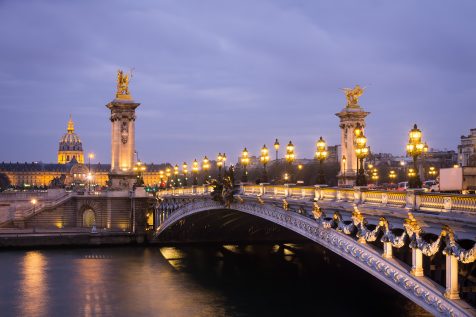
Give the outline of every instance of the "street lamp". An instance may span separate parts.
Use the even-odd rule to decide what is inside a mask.
[[[144,165],[141,161],[137,161],[133,168],[133,171],[137,173],[137,177],[136,186],[143,186],[144,184],[144,182],[142,174],[146,170],[145,163]]]
[[[178,184],[178,179],[179,171],[179,167],[177,163],[174,167],[174,187],[179,187],[177,186]]]
[[[38,202],[36,198],[32,198],[34,199],[30,199],[32,200],[30,201],[33,206],[33,210],[34,224],[33,231],[35,234],[36,230],[36,218],[35,211],[36,213],[35,209],[37,202]]]
[[[193,185],[198,185],[198,178],[199,164],[197,160],[195,159],[192,164],[193,181]]]
[[[363,160],[367,157],[369,153],[369,149],[366,145],[367,143],[367,139],[364,134],[362,127],[358,123],[354,130],[355,142],[355,151],[357,159],[357,170],[356,186],[366,186],[367,182],[364,169],[364,165]]]
[[[243,166],[243,170],[242,177],[241,181],[244,183],[248,182],[247,174],[248,176],[247,166],[249,163],[249,153],[246,146],[242,152],[241,161],[241,165]]]
[[[223,168],[227,167],[226,166],[226,162],[227,158],[225,153],[223,153],[222,162],[223,160]]]
[[[163,184],[164,172],[163,170],[159,170],[159,178],[160,182],[160,186],[161,188]]]
[[[326,147],[326,143],[322,137],[322,135],[318,141],[317,140],[316,147],[315,157],[319,162],[319,170],[317,182],[319,184],[325,184],[326,182],[323,167],[323,163],[326,158],[327,158],[328,154]]]
[[[343,174],[344,184],[346,184],[346,162],[347,160],[345,155],[344,154],[342,158],[343,168]]]
[[[371,178],[376,185],[379,178],[379,176],[377,168],[373,168],[375,169],[372,169],[371,174]]]
[[[222,178],[221,177],[221,170],[223,166],[223,156],[220,152],[217,157],[218,176],[218,179]]]
[[[410,188],[421,188],[422,183],[420,178],[418,172],[417,160],[419,156],[428,151],[428,145],[422,142],[422,132],[418,129],[415,123],[413,129],[409,133],[409,141],[406,147],[407,155],[413,158],[413,167],[414,173],[411,173],[412,177],[408,172],[409,180],[409,184]]]
[[[290,140],[286,148],[286,153],[285,157],[287,164],[287,165],[289,165],[289,169],[291,168],[292,164],[293,163],[295,159],[294,146],[292,142]],[[288,174],[288,179],[286,180],[292,180],[291,173],[290,169],[289,172],[289,173],[286,171],[286,174]],[[286,170],[288,169],[288,166],[287,166],[286,165]]]
[[[432,177],[434,178],[437,174],[436,168],[433,166],[429,167],[429,169],[428,174]]]
[[[182,172],[184,179],[184,183],[183,181],[184,186],[187,186],[188,185],[187,182],[188,166],[186,162],[183,162],[182,168]]]
[[[274,144],[274,148],[276,153],[276,162],[278,159],[278,153],[280,146],[280,144],[277,138],[276,139]]]
[[[393,183],[394,183],[397,176],[395,171],[393,170],[392,169],[389,173],[390,182]]]
[[[269,151],[265,144],[261,149],[261,151],[260,160],[263,165],[263,171],[262,182],[267,182],[267,172],[266,168],[267,164],[269,161]]]
[[[165,173],[165,174],[167,178],[167,182],[166,186],[167,188],[171,187],[171,179],[170,181],[171,173],[171,169],[168,167],[167,166]]]
[[[210,167],[210,165],[209,160],[207,156],[205,156],[202,162],[202,170],[204,171],[205,181],[205,182],[207,181],[209,177],[208,175],[208,171]]]

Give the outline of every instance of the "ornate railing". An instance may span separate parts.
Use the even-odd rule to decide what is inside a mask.
[[[308,186],[259,184],[261,185],[241,185],[241,194],[247,196],[256,196],[274,198],[279,199],[284,198],[320,201],[338,201],[351,203],[400,207],[405,207],[410,210],[448,212],[465,212],[476,213],[476,195],[462,195],[439,193],[426,193],[421,190],[395,191],[369,190],[363,187],[347,188],[324,187],[318,186],[312,187]],[[163,190],[157,194],[160,196],[204,195],[212,191],[211,187],[205,185]]]

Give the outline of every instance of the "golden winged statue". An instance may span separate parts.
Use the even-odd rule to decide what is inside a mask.
[[[358,101],[359,97],[363,94],[364,90],[364,88],[363,88],[358,85],[356,85],[353,89],[351,88],[343,88],[343,90],[346,96],[347,100],[347,107],[358,107]]]
[[[116,98],[121,99],[131,99],[131,96],[128,87],[130,77],[132,77],[132,73],[128,74],[119,69],[117,73],[117,89]]]

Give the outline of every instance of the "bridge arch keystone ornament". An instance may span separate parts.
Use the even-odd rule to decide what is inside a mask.
[[[328,218],[316,202],[313,206],[312,213],[315,219],[308,218],[296,212],[284,209],[290,208],[284,204],[280,206],[268,203],[261,199],[241,199],[231,204],[229,209],[259,217],[293,231],[317,243],[330,250],[356,265],[388,285],[434,315],[445,316],[476,316],[476,310],[464,301],[452,299],[458,298],[457,289],[451,288],[452,280],[447,280],[448,287],[446,292],[427,277],[410,274],[408,266],[391,257],[391,246],[398,248],[404,246],[406,237],[410,237],[416,250],[422,248],[425,255],[437,253],[443,239],[447,245],[443,252],[447,255],[447,265],[457,265],[458,260],[462,262],[473,260],[476,255],[476,250],[462,250],[456,243],[453,232],[448,228],[444,228],[437,241],[433,243],[426,243],[421,238],[416,221],[411,214],[405,222],[405,230],[400,236],[396,236],[390,229],[388,222],[385,218],[380,218],[378,224],[374,230],[367,229],[365,219],[356,207],[353,213],[351,222],[346,224],[339,213],[335,212],[332,218]],[[176,197],[172,199],[164,198],[156,207],[156,212],[166,212],[168,216],[164,218],[156,230],[157,237],[168,228],[179,221],[192,215],[206,211],[224,209],[224,205],[208,197],[204,197],[185,198],[180,203],[180,198]],[[380,230],[383,232],[384,253],[383,255],[364,241],[375,241]],[[351,238],[355,231],[359,240]]]

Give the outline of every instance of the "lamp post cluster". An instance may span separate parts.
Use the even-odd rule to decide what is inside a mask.
[[[422,184],[419,174],[417,163],[418,157],[427,152],[428,150],[428,145],[422,142],[422,133],[415,123],[413,129],[410,130],[409,135],[409,140],[406,149],[407,155],[413,158],[413,168],[409,169],[408,175],[409,179],[409,188],[421,188]]]
[[[367,138],[365,137],[363,129],[359,123],[354,130],[355,142],[355,151],[357,159],[357,169],[356,186],[366,186],[367,182],[364,169],[364,159],[368,156],[369,152],[369,148],[367,146]]]
[[[263,165],[263,171],[262,178],[262,182],[266,182],[268,181],[267,170],[266,168],[269,161],[269,151],[265,144],[261,149],[260,161]]]
[[[135,185],[137,186],[141,186],[144,185],[143,174],[146,170],[146,166],[141,161],[137,161],[133,167],[133,170],[136,174],[136,181]]]
[[[397,175],[395,171],[393,170],[392,169],[389,173],[389,178],[391,183],[394,183],[396,178],[397,178]]]

